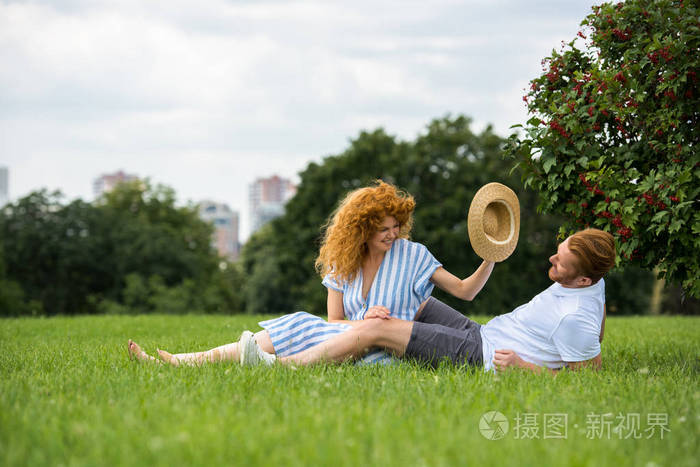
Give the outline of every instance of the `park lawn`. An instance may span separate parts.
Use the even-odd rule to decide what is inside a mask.
[[[0,465],[355,465],[596,465],[697,465],[700,428],[698,375],[700,350],[700,319],[684,317],[608,318],[601,372],[562,372],[555,377],[516,371],[499,375],[446,365],[434,370],[407,362],[392,366],[321,365],[309,368],[242,368],[233,363],[192,368],[160,367],[129,362],[126,351],[126,338],[133,338],[152,354],[157,346],[172,351],[203,349],[236,340],[243,329],[257,329],[258,317],[246,316],[103,316],[0,320]],[[482,415],[492,410],[503,414],[510,427],[501,439],[488,440],[479,429]],[[484,424],[486,436],[495,436]]]

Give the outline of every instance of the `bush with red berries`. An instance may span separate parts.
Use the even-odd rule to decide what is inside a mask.
[[[608,3],[593,7],[593,12],[581,23],[582,29],[575,38],[543,61],[543,74],[532,81],[524,99],[531,117],[518,133],[510,136],[507,153],[515,159],[525,185],[539,192],[541,197],[540,211],[565,215],[570,222],[559,232],[563,235],[588,226],[601,228],[614,234],[618,245],[618,266],[633,263],[649,269],[656,269],[669,281],[680,283],[691,296],[700,297],[700,155],[698,151],[700,132],[700,89],[698,82],[700,47],[700,11],[697,2],[673,0],[630,0],[623,3]]]

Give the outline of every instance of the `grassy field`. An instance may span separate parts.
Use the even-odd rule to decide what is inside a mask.
[[[199,368],[158,367],[129,362],[126,351],[126,339],[131,337],[152,353],[157,346],[173,351],[204,349],[235,340],[244,328],[257,329],[258,317],[182,316],[96,317],[0,320],[0,465],[362,465],[642,465],[697,466],[700,425],[698,372],[700,368],[700,319],[671,317],[608,318],[603,354],[603,372],[561,373],[555,377],[516,372],[494,376],[477,370],[446,366],[433,370],[409,362],[391,367],[319,366],[308,368],[242,368],[233,363]],[[480,419],[488,411],[502,412],[510,427],[501,439],[489,440],[499,433],[480,429]]]

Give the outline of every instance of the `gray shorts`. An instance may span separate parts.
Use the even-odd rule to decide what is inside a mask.
[[[405,355],[430,364],[434,366],[446,358],[456,364],[466,363],[470,365],[479,366],[483,365],[482,344],[480,332],[481,325],[471,320],[449,306],[430,296],[421,313],[414,323],[409,342],[405,351]]]

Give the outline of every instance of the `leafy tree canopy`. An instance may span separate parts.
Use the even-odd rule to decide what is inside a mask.
[[[121,185],[93,204],[78,200],[63,205],[60,192],[36,191],[0,211],[0,260],[0,281],[5,281],[5,292],[0,294],[0,314],[46,313],[51,315],[106,311],[115,312],[185,312],[196,311],[223,312],[238,311],[242,308],[240,275],[232,264],[220,270],[221,260],[210,246],[212,226],[200,220],[194,207],[176,207],[172,189],[141,182]]]
[[[623,3],[607,3],[594,7],[576,38],[543,60],[544,73],[531,82],[531,88],[525,97],[531,117],[524,128],[524,135],[511,136],[508,152],[515,158],[525,186],[534,188],[541,196],[540,208],[543,212],[564,215],[568,221],[561,234],[591,225],[614,233],[618,244],[618,265],[635,264],[650,269],[657,268],[665,279],[679,283],[693,296],[700,297],[700,211],[698,201],[700,190],[700,155],[698,151],[700,104],[697,72],[700,53],[700,9],[695,1],[669,0],[630,0]]]

